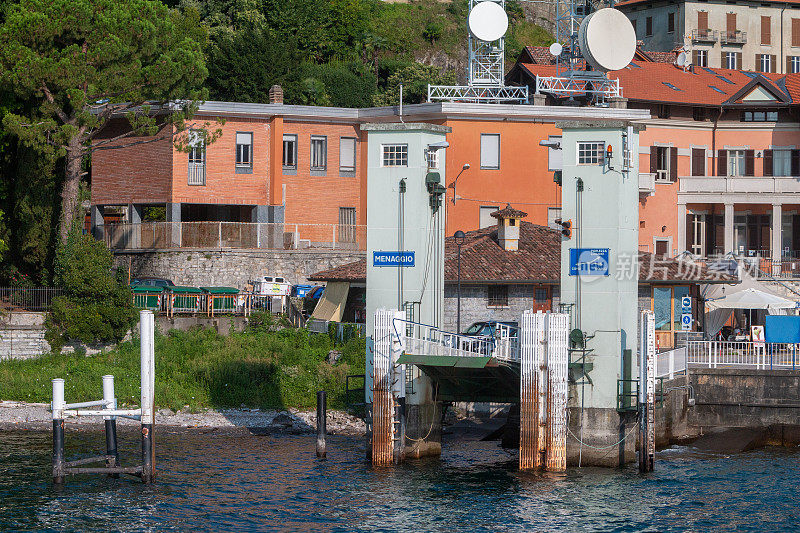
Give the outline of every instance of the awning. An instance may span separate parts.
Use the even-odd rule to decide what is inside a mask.
[[[707,309],[764,309],[768,310],[785,309],[793,309],[798,307],[797,302],[753,288],[748,288],[723,297],[706,301]]]
[[[342,318],[344,312],[350,285],[349,282],[329,282],[325,287],[324,291],[312,314],[311,318],[319,320],[339,322]]]

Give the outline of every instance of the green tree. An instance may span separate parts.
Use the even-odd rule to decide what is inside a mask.
[[[62,288],[64,295],[54,299],[47,323],[46,338],[56,352],[66,341],[77,340],[89,344],[104,342],[116,342],[122,339],[135,323],[136,313],[132,301],[131,289],[125,282],[124,271],[112,272],[113,256],[104,243],[73,229],[68,235],[67,242],[59,247],[54,266],[56,284]]]
[[[0,78],[20,99],[34,102],[29,114],[7,113],[3,125],[30,147],[65,158],[64,180],[61,186],[59,236],[63,244],[76,218],[84,158],[93,150],[124,146],[121,139],[143,135],[172,135],[175,129],[159,127],[161,119],[148,104],[182,99],[183,105],[170,107],[173,111],[166,120],[178,125],[178,131],[196,108],[194,102],[205,95],[199,88],[207,75],[201,44],[193,38],[202,33],[182,14],[152,0],[24,0],[6,10],[6,19],[0,28]],[[119,136],[92,142],[112,117],[124,117],[131,129]]]
[[[400,84],[403,84],[403,99],[405,104],[423,103],[427,100],[427,85],[454,85],[456,81],[455,73],[451,71],[442,72],[439,68],[419,63],[412,63],[397,70],[388,77],[385,91],[372,97],[375,106],[399,105],[400,96]]]

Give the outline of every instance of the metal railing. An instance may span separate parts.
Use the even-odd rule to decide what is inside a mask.
[[[205,161],[200,163],[189,163],[188,168],[188,185],[205,185]]]
[[[365,336],[365,323],[360,323],[338,322],[309,318],[306,322],[306,326],[309,332],[323,334],[331,332],[331,324],[336,329],[332,332],[336,340],[341,342],[345,342],[351,338]]]
[[[747,41],[747,33],[743,31],[737,30],[732,31],[724,31],[720,32],[720,44],[745,44]]]
[[[687,369],[687,347],[683,347],[656,354],[656,377],[667,377],[672,380],[676,374],[685,373]]]
[[[800,259],[783,258],[779,259],[763,258],[749,258],[745,261],[750,268],[752,274],[759,279],[763,278],[800,279]]]
[[[48,311],[51,307],[53,298],[57,297],[62,295],[62,289],[57,287],[37,287],[33,288],[11,287],[0,287],[0,310],[7,311],[26,311],[41,312]]]
[[[800,344],[794,344],[739,341],[688,341],[687,346],[686,367],[720,368],[733,367],[764,369],[794,369],[800,361],[798,357],[800,353]]]
[[[281,297],[247,292],[231,293],[210,293],[199,290],[195,292],[188,292],[173,293],[169,291],[144,293],[138,292],[133,294],[133,302],[135,307],[142,309],[149,309],[156,312],[164,312],[167,316],[182,315],[205,315],[209,316],[224,315],[240,315],[249,316],[254,311],[269,311],[275,314],[280,314],[286,311],[286,297]]]
[[[401,319],[393,319],[392,323],[398,336],[402,341],[403,350],[406,354],[415,355],[461,357],[492,357],[500,359],[513,360],[519,360],[519,352],[517,338],[503,337],[493,338],[470,336],[444,331],[435,327]]]
[[[164,222],[118,223],[99,225],[94,230],[94,237],[104,242],[111,250],[145,250],[178,248],[207,249],[268,249],[291,250],[315,248],[365,250],[366,246],[366,226],[354,225],[227,222],[206,221],[202,222]]]
[[[718,38],[716,30],[704,29],[693,29],[691,32],[691,37],[692,41],[699,42],[716,42]]]

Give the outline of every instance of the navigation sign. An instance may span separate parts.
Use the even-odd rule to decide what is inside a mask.
[[[405,251],[401,252],[397,251],[373,251],[373,267],[415,267],[415,251]]]
[[[681,303],[682,311],[685,313],[690,313],[691,311],[692,306],[691,297],[689,296],[685,296],[681,297]]]
[[[609,276],[609,249],[581,248],[570,248],[569,276]]]
[[[681,316],[681,329],[684,331],[691,331],[692,327],[692,317],[691,313],[683,313]]]

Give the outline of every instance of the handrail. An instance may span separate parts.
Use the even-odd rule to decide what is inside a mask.
[[[509,332],[508,336],[495,337],[493,333],[490,337],[469,336],[459,333],[448,332],[437,327],[401,318],[392,318],[393,333],[400,343],[403,350],[407,351],[412,348],[411,344],[421,343],[412,347],[425,351],[435,352],[430,355],[466,357],[493,357],[498,359],[515,360],[519,359],[518,345],[510,336],[511,326],[504,325]],[[407,335],[398,328],[398,323],[403,323],[405,327],[418,328],[417,334]]]

